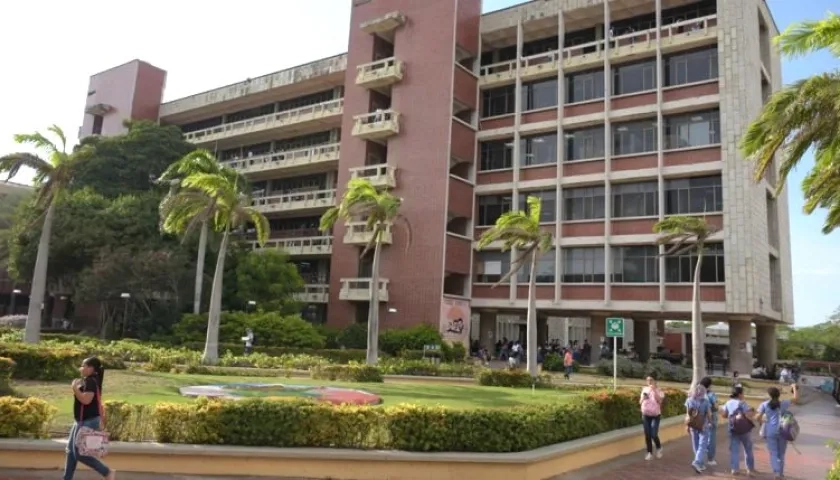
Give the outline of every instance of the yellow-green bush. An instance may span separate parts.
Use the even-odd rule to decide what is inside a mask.
[[[311,369],[310,374],[313,379],[323,379],[333,381],[339,381],[369,383],[380,383],[384,381],[383,377],[378,367],[359,364],[350,364],[348,365],[328,365],[316,366]]]
[[[0,398],[0,438],[47,438],[48,434],[56,409],[43,400],[35,398],[21,398],[6,396]]]
[[[478,383],[483,386],[511,387],[518,388],[529,388],[533,386],[537,388],[551,388],[551,379],[550,375],[541,375],[533,379],[528,372],[523,370],[493,369],[482,369],[475,377]]]
[[[10,385],[10,380],[16,363],[10,358],[0,357],[0,395],[7,395],[12,393],[12,389]]]
[[[130,404],[125,402],[107,401],[104,403],[105,409],[105,427],[110,435],[110,439],[116,441],[147,441],[154,438],[153,419],[154,407],[141,404]]]
[[[12,359],[16,365],[11,378],[33,380],[58,381],[69,380],[78,376],[78,369],[86,354],[80,349],[72,347],[45,347],[41,345],[34,346],[21,344],[1,343],[0,348],[0,357],[6,357]]]

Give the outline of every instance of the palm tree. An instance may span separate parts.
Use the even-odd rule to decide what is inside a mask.
[[[372,231],[371,239],[362,251],[361,258],[373,249],[372,271],[369,291],[370,295],[370,305],[368,315],[368,332],[366,361],[368,365],[375,365],[378,360],[379,312],[379,283],[382,236],[387,226],[399,222],[407,231],[406,250],[411,245],[411,227],[406,218],[399,213],[403,200],[384,190],[380,191],[367,179],[359,178],[350,180],[339,204],[329,209],[322,215],[319,228],[322,232],[330,231],[339,219],[347,221],[357,218],[363,219]]]
[[[779,174],[776,189],[777,196],[782,191],[790,173],[800,162],[806,152],[813,149],[816,164],[807,175],[802,186],[805,199],[805,211],[809,214],[818,208],[827,208],[828,214],[822,230],[827,234],[840,225],[840,140],[840,105],[837,100],[840,96],[840,72],[835,71],[812,76],[794,83],[773,94],[758,117],[749,126],[741,140],[741,149],[744,155],[755,162],[755,181],[760,182],[766,171],[774,167],[774,158],[780,154]],[[777,47],[784,56],[797,57],[825,49],[835,57],[840,57],[840,15],[829,13],[826,19],[793,24],[776,38]]]
[[[16,176],[22,168],[27,167],[35,171],[34,183],[37,188],[35,196],[35,207],[45,211],[31,287],[28,314],[25,329],[25,341],[30,344],[39,342],[42,317],[42,306],[46,291],[47,272],[52,225],[56,205],[62,195],[72,183],[78,162],[77,157],[67,153],[67,142],[65,134],[58,126],[52,125],[47,130],[57,138],[58,144],[39,133],[14,135],[15,141],[20,144],[31,145],[47,154],[46,159],[31,153],[22,152],[10,154],[0,157],[0,173],[5,173],[7,182]]]
[[[212,153],[204,149],[199,149],[191,152],[169,166],[160,177],[159,182],[168,182],[170,186],[169,196],[176,195],[181,182],[185,178],[198,173],[214,174],[219,173],[236,180],[236,184],[244,188],[248,182],[234,169],[221,165]],[[201,303],[209,225],[212,219],[213,210],[209,202],[206,209],[189,221],[195,220],[200,224],[200,228],[195,281],[193,313],[198,315],[201,310]],[[164,222],[161,229],[167,233],[184,235],[190,222]]]
[[[220,171],[220,173],[196,173],[185,178],[181,183],[185,189],[166,197],[161,205],[161,214],[165,229],[177,230],[183,227],[183,232],[188,233],[203,222],[207,222],[215,231],[223,232],[212,285],[208,317],[208,326],[205,347],[202,359],[204,363],[212,364],[218,362],[218,339],[221,311],[224,265],[231,232],[242,229],[249,223],[254,225],[258,244],[263,247],[269,236],[269,221],[252,206],[250,197],[242,192],[235,178]]]
[[[693,216],[677,216],[666,217],[654,226],[654,232],[661,234],[656,243],[666,247],[664,255],[668,256],[672,255],[676,256],[691,252],[697,257],[693,274],[693,287],[691,320],[692,336],[692,363],[693,367],[692,388],[705,376],[705,331],[702,320],[700,293],[700,275],[705,245],[709,238],[718,231],[718,228],[707,223],[704,218]]]
[[[516,273],[530,260],[529,273],[529,291],[527,317],[527,367],[529,374],[533,377],[537,377],[537,347],[536,278],[537,262],[540,255],[552,248],[553,238],[551,234],[540,229],[541,202],[540,197],[531,196],[527,197],[527,211],[511,211],[503,214],[496,221],[495,225],[483,234],[478,241],[476,248],[480,250],[497,241],[502,241],[502,251],[513,249],[517,251],[517,256],[510,269],[493,287],[505,282]]]

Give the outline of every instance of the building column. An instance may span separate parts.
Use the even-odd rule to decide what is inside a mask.
[[[756,345],[758,362],[767,369],[771,369],[773,364],[778,360],[777,355],[776,325],[771,324],[756,325]]]
[[[633,320],[633,333],[634,351],[638,354],[640,361],[645,362],[649,359],[651,351],[651,334],[650,321],[646,320]]]
[[[487,349],[492,354],[494,351],[496,340],[496,327],[497,319],[495,313],[487,312],[479,312],[479,342],[482,347]]]
[[[606,317],[600,316],[590,316],[589,342],[592,347],[591,361],[593,364],[599,361],[601,352],[602,338],[605,338],[606,330]]]
[[[543,316],[537,316],[537,342],[538,346],[542,346],[548,344],[548,318]]]
[[[750,345],[752,334],[750,321],[729,321],[729,360],[730,364],[727,370],[732,372],[738,371],[740,377],[749,377],[752,370],[752,355]]]

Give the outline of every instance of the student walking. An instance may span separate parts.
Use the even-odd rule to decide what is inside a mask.
[[[782,434],[781,420],[783,415],[788,412],[792,404],[797,403],[799,398],[798,386],[793,384],[793,400],[780,400],[780,390],[775,387],[770,387],[767,391],[770,398],[759,406],[757,419],[762,425],[761,436],[765,439],[770,456],[770,463],[776,480],[784,479],[785,455],[788,441]]]
[[[740,463],[741,451],[743,448],[748,477],[755,474],[755,464],[753,444],[751,437],[751,433],[755,426],[753,420],[755,412],[744,400],[744,392],[742,387],[734,387],[729,400],[721,407],[721,412],[724,418],[728,419],[730,454],[730,469],[732,476],[740,473]]]
[[[694,388],[685,403],[686,411],[685,423],[687,431],[692,439],[692,444],[694,451],[694,457],[691,463],[691,467],[698,473],[705,471],[710,437],[709,434],[711,419],[711,407],[707,395],[707,390],[702,384],[698,384]]]
[[[570,380],[570,377],[573,370],[574,364],[574,359],[572,354],[571,349],[566,349],[564,356],[564,376],[566,380]]]
[[[647,384],[642,390],[640,400],[640,404],[644,430],[646,449],[646,461],[652,460],[654,454],[653,447],[656,447],[655,455],[658,460],[663,457],[662,446],[658,435],[661,418],[661,406],[664,399],[664,392],[658,387],[655,377],[651,375],[646,378]]]
[[[716,457],[718,419],[718,399],[716,394],[712,390],[712,381],[710,377],[705,377],[699,382],[707,389],[707,399],[709,400],[711,412],[711,422],[709,432],[709,444],[707,454],[707,466],[717,466]]]
[[[74,423],[71,429],[69,437],[64,474],[64,480],[73,480],[77,466],[79,462],[87,466],[108,480],[114,480],[117,472],[109,468],[96,457],[80,455],[76,443],[76,439],[79,429],[87,427],[97,431],[103,426],[101,415],[102,408],[101,399],[101,390],[104,377],[104,370],[100,360],[94,356],[84,360],[80,368],[81,378],[76,379],[72,382]]]

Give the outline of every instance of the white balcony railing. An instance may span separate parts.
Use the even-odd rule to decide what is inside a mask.
[[[305,284],[301,292],[296,292],[293,296],[294,299],[300,302],[307,303],[328,303],[329,299],[329,286],[326,284]]]
[[[371,278],[344,278],[339,281],[341,281],[341,289],[339,293],[340,300],[355,301],[369,301],[370,296]],[[388,302],[388,286],[389,280],[385,279],[379,279],[379,300]]]
[[[317,236],[315,237],[303,237],[281,238],[269,239],[262,248],[265,249],[280,249],[293,256],[306,255],[328,255],[332,253],[333,240],[333,236]],[[260,248],[256,241],[252,241],[252,246],[255,250]]]
[[[191,142],[204,143],[242,134],[273,129],[295,124],[316,120],[322,118],[343,114],[343,98],[289,110],[251,118],[235,122],[227,123],[209,128],[186,133],[184,138]]]
[[[402,80],[404,75],[405,66],[404,62],[393,57],[360,65],[357,68],[356,84],[363,87],[376,88],[393,84]]]
[[[399,133],[400,129],[399,120],[399,113],[389,109],[390,110],[379,110],[372,112],[355,116],[352,134],[355,136],[366,139],[379,140],[390,137]]]
[[[366,222],[347,222],[344,238],[344,243],[356,245],[368,245],[373,239],[374,228],[368,226]],[[381,243],[390,245],[393,241],[391,224],[384,224],[380,237]]]
[[[396,188],[396,167],[386,164],[378,164],[367,166],[350,168],[351,179],[363,178],[369,180],[375,187],[381,187]]]
[[[256,197],[252,199],[252,205],[262,212],[271,212],[318,208],[327,208],[335,205],[336,197],[336,189],[294,192],[275,195]]]
[[[228,160],[221,163],[244,173],[254,173],[292,167],[297,167],[324,162],[336,161],[339,157],[339,142],[302,149],[275,152],[238,159]]]

